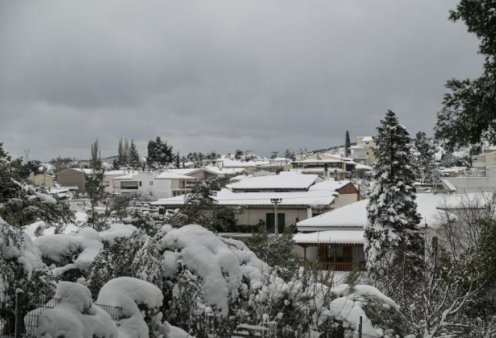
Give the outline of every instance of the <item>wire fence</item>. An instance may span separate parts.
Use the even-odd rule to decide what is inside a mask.
[[[38,321],[41,314],[44,310],[56,308],[61,302],[61,300],[57,298],[52,298],[47,301],[43,300],[30,311],[25,306],[24,298],[17,295],[15,305],[15,309],[7,308],[4,294],[0,291],[0,338],[31,338],[36,337],[35,333],[38,326]],[[122,318],[122,308],[94,303],[94,304],[109,314],[114,322]]]

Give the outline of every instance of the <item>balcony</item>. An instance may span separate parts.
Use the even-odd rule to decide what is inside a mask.
[[[303,261],[299,264],[310,270],[318,270],[341,271],[352,271],[356,270],[361,271],[366,271],[365,262],[337,262],[315,261]]]

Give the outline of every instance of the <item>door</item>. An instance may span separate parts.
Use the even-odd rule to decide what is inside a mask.
[[[275,220],[274,219],[274,213],[266,213],[266,222],[267,232],[270,233],[274,233]],[[278,228],[280,234],[284,231],[285,221],[285,213],[278,213]]]

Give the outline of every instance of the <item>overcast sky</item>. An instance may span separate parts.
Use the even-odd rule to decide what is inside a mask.
[[[312,149],[342,144],[347,129],[352,137],[375,134],[375,128],[388,108],[396,111],[400,120],[412,133],[423,130],[431,134],[441,104],[445,81],[450,78],[476,77],[481,71],[482,59],[477,53],[478,40],[466,32],[465,24],[448,21],[449,9],[454,8],[458,1],[444,0],[360,0],[188,0],[166,1],[162,0],[0,1],[0,140],[11,154],[21,157],[27,148],[31,159],[47,160],[57,156],[89,157],[91,143],[99,138],[103,156],[115,154],[119,138],[134,139],[143,157],[148,139],[160,136],[184,155],[193,151],[233,152],[236,148],[249,149],[264,155],[276,150],[307,148]]]

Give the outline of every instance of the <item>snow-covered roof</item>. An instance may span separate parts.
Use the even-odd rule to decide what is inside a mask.
[[[491,199],[491,193],[453,194],[441,194],[419,193],[416,198],[417,206],[417,210],[421,216],[421,224],[433,225],[439,221],[440,213],[440,209],[444,208],[449,209],[461,208],[465,205],[486,205]],[[297,227],[301,230],[312,228],[339,227],[363,227],[368,223],[366,207],[369,200],[362,200],[342,207],[335,209],[312,218],[306,219],[297,223]]]
[[[324,174],[325,172],[325,168],[323,167],[318,167],[314,168],[295,168],[291,169],[291,172],[303,174],[316,174],[316,173],[320,174]],[[340,168],[331,167],[333,168],[328,168],[328,172],[329,174],[340,173],[346,173],[347,171]]]
[[[367,224],[367,219],[366,206],[369,200],[362,200],[336,209],[311,218],[306,219],[297,223],[297,226],[302,228],[309,227],[334,227],[338,226],[343,227],[362,227]]]
[[[129,170],[108,170],[110,171],[105,171],[104,174],[106,176],[122,176],[130,172]]]
[[[348,180],[342,180],[338,181],[330,179],[331,180],[325,180],[321,182],[317,183],[313,185],[308,189],[311,191],[324,191],[333,192],[342,187],[350,183],[350,181]]]
[[[260,161],[262,160],[254,161],[242,161],[225,158],[221,160],[222,162],[222,166],[226,168],[243,168],[256,167],[256,166],[269,164],[269,161]]]
[[[371,170],[374,169],[370,166],[358,163],[355,166],[355,170]]]
[[[190,175],[195,173],[199,171],[206,171],[213,174],[217,175],[220,174],[216,171],[211,170],[208,168],[181,168],[177,169],[170,169],[167,171],[181,175]]]
[[[298,244],[318,244],[322,243],[329,244],[363,244],[364,240],[364,230],[340,230],[338,231],[325,231],[309,233],[298,233],[293,236],[293,241]]]
[[[210,171],[219,175],[233,175],[242,173],[245,170],[242,168],[223,168],[225,167],[220,168],[215,166],[207,166],[206,169]]]
[[[93,170],[92,169],[84,168],[69,168],[80,172],[82,172],[87,175],[91,175],[93,172]]]
[[[155,177],[157,179],[177,179],[190,180],[194,180],[195,178],[193,177],[177,173],[167,170],[165,171],[164,171]]]
[[[274,175],[254,177],[249,177],[242,180],[231,185],[231,188],[237,190],[247,190],[262,189],[266,190],[271,189],[308,189],[318,179],[318,175],[304,175],[291,172],[282,172],[278,175]]]
[[[237,193],[227,189],[221,189],[214,198],[220,205],[243,206],[274,206],[270,199],[277,198],[283,199],[279,205],[284,206],[328,206],[334,201],[334,197],[329,193],[321,191],[282,192],[241,192]],[[161,199],[150,204],[156,205],[173,206],[178,206],[183,205],[185,196],[181,195],[176,197]]]

